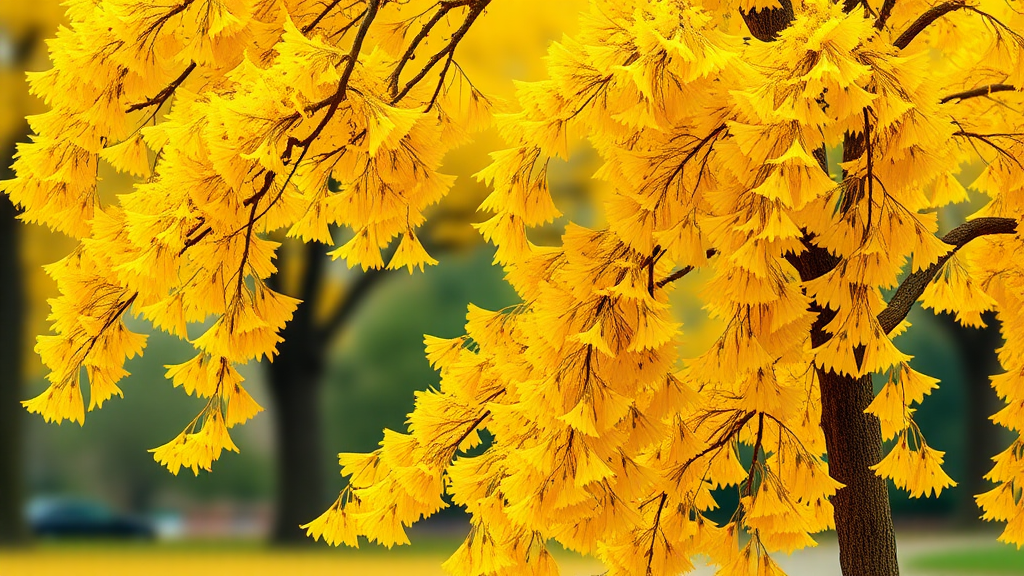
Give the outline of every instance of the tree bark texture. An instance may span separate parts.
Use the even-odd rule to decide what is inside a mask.
[[[781,7],[774,9],[752,10],[741,14],[752,35],[759,40],[768,42],[774,40],[781,31],[788,27],[794,17],[794,10],[791,0],[780,0]]]
[[[844,576],[899,576],[895,534],[886,482],[869,468],[882,460],[882,440],[879,419],[864,412],[875,396],[870,375],[858,378],[840,375],[817,368],[821,396],[821,425],[825,436],[830,476],[844,485],[832,499],[840,556],[840,565]],[[802,255],[791,259],[805,281],[819,276],[834,268],[838,260],[824,249],[810,246]],[[820,346],[831,337],[824,329],[836,312],[813,305],[812,309],[818,316],[811,328],[812,347]]]
[[[899,576],[895,535],[886,483],[869,468],[882,459],[882,441],[879,421],[875,416],[863,413],[874,397],[871,376],[856,378],[818,370],[822,408],[822,427],[825,435],[830,475],[845,485],[832,500],[840,553],[840,562],[844,576]],[[787,0],[782,0],[782,8],[741,14],[752,34],[762,41],[773,41],[781,31],[788,27],[793,18],[792,4]],[[835,268],[840,260],[804,237],[806,252],[788,257],[804,281],[819,277]],[[811,309],[819,314],[810,331],[812,346],[818,347],[831,337],[823,328],[834,316],[834,312],[814,305]],[[856,159],[865,151],[864,139],[850,133],[844,140],[844,160]],[[827,173],[824,149],[814,153]],[[860,187],[851,194],[855,200],[861,199],[865,191]],[[855,7],[853,0],[849,0],[843,4],[848,11]]]
[[[832,499],[840,553],[840,564],[844,576],[898,576],[897,549],[886,482],[869,468],[882,460],[882,440],[879,421],[874,415],[863,413],[875,396],[870,375],[859,378],[838,375],[818,369],[822,408],[822,425],[826,441],[830,476],[845,485]]]
[[[23,391],[24,326],[25,318],[24,274],[20,259],[20,224],[16,219],[17,211],[5,195],[0,194],[0,545],[15,545],[25,542],[29,535],[23,516],[24,500],[24,411],[20,403]],[[11,177],[5,163],[0,166],[0,178]],[[2,151],[0,158],[10,158],[13,145]]]

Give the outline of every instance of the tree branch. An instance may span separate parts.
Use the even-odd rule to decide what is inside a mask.
[[[300,163],[310,145],[320,135],[332,118],[340,104],[347,98],[348,84],[359,57],[362,45],[376,16],[382,0],[369,0],[366,8],[363,13],[360,25],[346,59],[346,64],[340,77],[337,90],[330,98],[314,108],[316,112],[324,105],[330,105],[324,117],[307,137],[301,140],[289,139],[282,157],[290,159],[293,147],[297,145],[304,149],[296,166]]]
[[[884,0],[883,4],[880,10],[874,25],[876,29],[880,30],[884,29],[888,19],[895,4],[895,0]]]
[[[428,74],[431,69],[444,58],[453,55],[458,45],[476,20],[492,0],[474,0],[464,5],[469,6],[469,11],[463,23],[452,35],[447,45],[441,50],[432,56],[420,71],[411,79],[405,85],[393,98],[391,104],[393,105],[404,98],[412,89],[416,85]],[[442,10],[446,10],[446,6],[458,6],[463,4],[459,2],[443,4]]]
[[[307,137],[301,140],[294,137],[289,137],[284,151],[280,158],[289,162],[295,145],[303,149],[277,194],[257,216],[255,212],[256,204],[270,188],[267,184],[261,191],[246,200],[243,205],[253,204],[253,216],[249,223],[250,232],[253,223],[263,217],[284,193],[290,180],[307,154],[311,145],[322,133],[333,117],[342,102],[347,98],[348,84],[358,59],[364,41],[381,4],[385,0],[368,0],[360,25],[346,59],[346,65],[341,75],[336,92],[322,104],[329,104],[329,108],[322,119]],[[270,170],[267,174],[267,181],[271,182],[278,175]],[[317,105],[314,110],[320,110],[323,106]]]
[[[1016,232],[1018,222],[1010,218],[986,217],[969,221],[957,227],[941,238],[943,242],[955,247],[926,269],[915,272],[906,277],[900,285],[886,307],[876,318],[887,335],[904,319],[942,266],[962,247],[972,240],[982,236],[996,234],[1012,234]]]
[[[389,80],[389,86],[392,97],[396,97],[399,91],[399,83],[401,74],[405,66],[414,58],[416,50],[419,46],[441,19],[457,6],[447,5],[443,5],[424,25],[410,43],[406,50],[399,59],[396,67]]]
[[[198,65],[193,61],[183,72],[182,74],[163,89],[155,96],[147,101],[132,105],[125,111],[129,113],[153,106],[159,106],[163,104],[189,76],[193,72]]]
[[[905,48],[928,26],[936,20],[948,13],[968,6],[966,0],[951,0],[935,6],[925,12],[914,21],[894,42],[894,46],[901,49]]]
[[[387,274],[388,270],[382,268],[366,270],[353,284],[351,288],[334,310],[328,315],[327,319],[316,328],[318,341],[325,343],[334,337],[341,327],[345,325],[364,298],[370,293],[372,288]]]
[[[318,16],[301,30],[304,35],[312,31],[342,0],[332,0],[321,12]]]
[[[649,548],[645,555],[647,559],[647,565],[646,574],[651,574],[655,547],[657,539],[657,533],[660,527],[661,516],[664,509],[667,498],[667,492],[662,492],[660,496],[658,508],[656,512],[653,526],[651,534],[651,543]]]
[[[1006,84],[992,84],[949,95],[940,99],[940,105],[953,100],[961,101],[967,99],[982,96],[986,96],[997,92],[1012,91],[1016,91],[1016,87]]]
[[[460,435],[452,447],[453,452],[458,450],[458,448],[491,414],[491,410],[487,410],[472,422],[470,427]]]
[[[978,140],[986,144],[1003,156],[1014,162],[1019,167],[1024,169],[1024,165],[1012,154],[1007,150],[993,141],[992,138],[999,137],[1004,137],[1017,138],[1017,134],[982,134],[960,130],[951,135],[955,137],[963,137]]]
[[[684,157],[680,163],[669,176],[665,183],[666,191],[668,187],[676,177],[681,175],[689,161],[695,157],[700,150],[711,142],[714,142],[723,131],[727,129],[727,125],[723,123],[717,127],[705,137],[698,141],[695,147],[690,150]]]
[[[798,255],[792,252],[785,253],[784,257],[797,271],[802,281],[808,281],[819,277],[827,273],[836,267],[841,259],[825,249],[812,243],[813,236],[805,232],[800,241],[806,249]]]
[[[753,490],[753,482],[755,473],[755,469],[758,462],[758,457],[762,447],[764,424],[764,413],[758,413],[758,426],[751,464],[749,470],[744,491],[747,496],[751,495]]]
[[[714,443],[690,458],[680,466],[675,474],[678,475],[685,471],[692,464],[702,457],[710,453],[723,447],[731,441],[735,435],[739,433],[743,428],[753,417],[757,412],[752,411],[747,413],[734,422],[732,426],[721,435]]]
[[[674,272],[667,277],[660,280],[656,283],[657,288],[661,288],[668,284],[673,282],[685,276],[696,268],[691,265],[687,266]],[[717,254],[717,250],[713,248],[706,250],[706,257],[710,258]]]

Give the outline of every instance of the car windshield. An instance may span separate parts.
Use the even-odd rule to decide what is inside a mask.
[[[36,507],[34,516],[40,520],[69,520],[92,523],[109,521],[114,517],[114,513],[108,507],[101,503],[87,501],[69,500],[48,502],[44,505]]]

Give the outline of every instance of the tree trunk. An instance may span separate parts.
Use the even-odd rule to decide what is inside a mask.
[[[269,369],[269,382],[273,397],[272,411],[275,416],[277,451],[276,465],[277,475],[275,503],[276,511],[271,539],[275,544],[299,544],[312,542],[299,527],[318,517],[329,504],[325,486],[320,406],[323,372],[323,347],[315,345],[302,349],[307,340],[298,336],[292,341],[286,340],[281,346],[281,353]],[[285,337],[301,335],[290,334]]]
[[[23,435],[24,411],[20,404],[22,399],[24,318],[24,274],[20,260],[20,225],[16,219],[16,210],[4,193],[0,195],[0,545],[17,545],[28,540],[28,532],[23,516],[24,498]],[[6,168],[0,168],[0,177],[7,177]]]
[[[840,563],[843,576],[899,576],[899,571],[895,534],[886,482],[870,469],[882,459],[882,440],[879,419],[864,412],[875,396],[870,375],[859,378],[839,375],[817,368],[821,397],[821,424],[825,436],[830,476],[844,485],[832,499],[840,556]],[[804,281],[818,277],[835,267],[838,260],[823,249],[811,246],[808,251],[792,260]],[[811,347],[819,347],[831,337],[823,328],[835,317],[835,311],[821,308],[815,304],[811,309],[819,314],[811,328]]]
[[[859,378],[838,375],[818,369],[821,392],[822,422],[826,442],[830,475],[845,486],[832,498],[840,553],[840,563],[844,576],[898,576],[897,549],[886,482],[869,468],[882,459],[882,440],[879,421],[874,415],[863,413],[875,396],[870,375]]]
[[[334,499],[326,490],[324,470],[328,464],[323,447],[320,399],[329,344],[346,325],[354,312],[386,272],[382,269],[365,271],[350,287],[347,293],[320,322],[313,316],[323,293],[324,266],[328,260],[328,247],[317,243],[310,243],[305,246],[302,277],[296,296],[301,300],[292,320],[280,334],[284,340],[279,346],[279,354],[268,370],[270,386],[273,395],[277,445],[277,483],[275,503],[277,513],[271,539],[274,544],[313,544],[298,527],[318,517]],[[271,288],[282,290],[279,275],[270,278]],[[281,262],[282,270],[289,267]]]
[[[946,314],[937,315],[937,319],[948,331],[962,359],[964,374],[965,437],[964,444],[966,451],[964,476],[959,487],[960,497],[958,515],[961,522],[968,525],[981,523],[980,512],[973,496],[989,490],[993,485],[983,478],[992,468],[991,457],[1001,452],[1000,428],[990,420],[990,416],[1000,409],[1000,401],[989,381],[990,376],[1001,371],[995,351],[1002,343],[998,322],[993,313],[987,313],[983,316],[987,327],[978,329],[963,327],[956,322],[953,316]]]
[[[753,10],[746,12],[741,11],[741,15],[753,36],[762,41],[769,42],[775,40],[779,32],[787,28],[794,18],[794,10],[791,0],[779,0],[780,7],[772,9]]]
[[[0,193],[0,546],[17,546],[29,541],[30,533],[24,517],[25,491],[24,449],[26,413],[20,403],[23,394],[26,314],[25,273],[21,260],[21,225],[16,218],[19,212],[4,193]],[[13,68],[24,69],[36,45],[42,30],[33,27],[13,43]],[[16,150],[16,141],[2,143],[0,151],[0,180],[11,179],[14,175],[10,165]],[[24,111],[16,108],[1,112],[24,116]],[[28,126],[24,122],[18,140],[27,137]]]
[[[290,545],[311,543],[299,526],[317,518],[331,502],[326,493],[320,400],[326,359],[328,338],[321,335],[314,317],[322,290],[323,272],[327,247],[317,243],[305,245],[301,263],[304,267],[296,296],[301,300],[292,319],[282,330],[278,356],[268,366],[269,385],[273,398],[272,411],[276,426],[276,477],[275,512],[271,543]],[[268,279],[273,289],[282,290],[280,275],[275,275]],[[280,262],[282,270],[295,264]]]
[[[840,550],[840,562],[844,576],[899,576],[895,535],[886,483],[869,468],[882,460],[882,446],[880,424],[877,418],[863,412],[875,396],[870,376],[856,378],[841,376],[818,369],[822,408],[822,426],[826,441],[830,475],[845,485],[832,500]],[[752,34],[765,41],[774,40],[780,32],[789,26],[793,16],[792,3],[781,2],[779,9],[741,13]],[[820,277],[838,266],[839,259],[811,242],[810,237],[805,236],[803,241],[807,250],[799,256],[787,256],[805,282]],[[836,315],[833,311],[821,308],[815,304],[811,309],[819,314],[811,329],[812,347],[820,346],[831,337],[822,328]],[[848,133],[844,140],[843,161],[855,160],[864,152],[865,142],[862,136]],[[824,171],[828,173],[825,150],[821,148],[814,153]],[[861,187],[848,196],[850,203],[863,198],[864,191]],[[858,4],[853,0],[844,0],[844,8],[848,13]]]

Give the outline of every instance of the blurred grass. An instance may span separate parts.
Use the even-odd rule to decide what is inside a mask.
[[[0,550],[0,575],[8,576],[179,576],[186,574],[213,573],[222,576],[276,576],[286,574],[301,574],[305,576],[445,576],[440,564],[461,544],[459,538],[445,537],[418,537],[414,545],[389,550],[368,544],[357,550],[324,546],[296,549],[271,549],[256,541],[189,541],[156,544],[115,541],[80,541],[42,542],[31,548],[22,550]],[[603,571],[598,562],[553,549],[564,576],[589,576]]]
[[[918,570],[936,573],[950,573],[980,575],[1024,575],[1024,552],[1008,546],[992,546],[968,549],[937,552],[923,555],[916,558],[912,561],[911,566]]]

